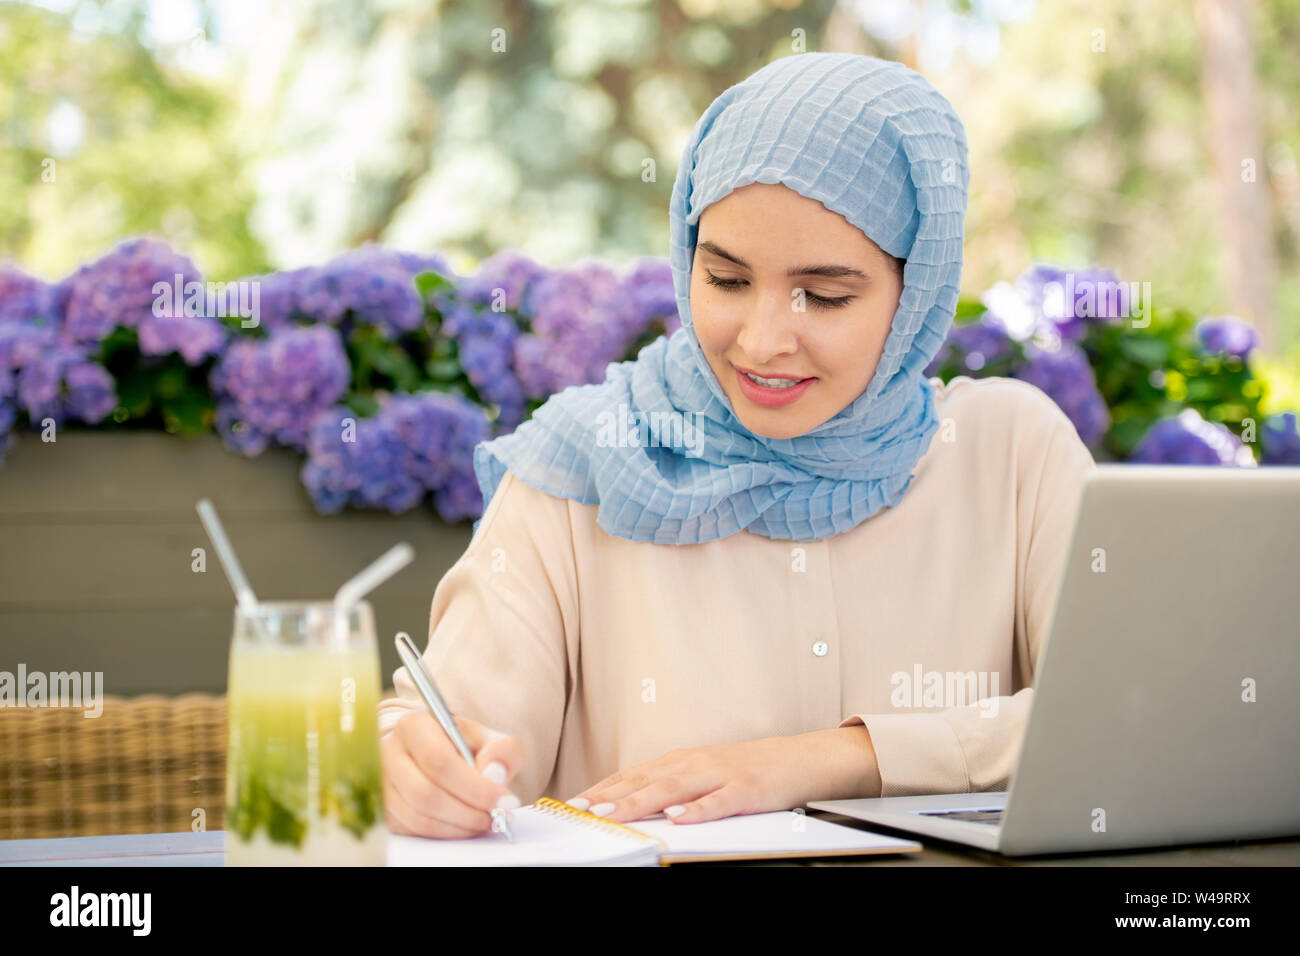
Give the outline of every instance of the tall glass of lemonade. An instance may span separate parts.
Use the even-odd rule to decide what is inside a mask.
[[[253,615],[236,608],[229,664],[226,865],[385,865],[387,837],[382,804],[381,775],[376,708],[380,691],[379,660],[371,606],[363,601],[338,614],[330,602],[262,602]]]

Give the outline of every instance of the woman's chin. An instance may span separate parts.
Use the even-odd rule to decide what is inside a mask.
[[[796,416],[782,409],[765,410],[768,414],[757,414],[749,410],[739,417],[742,425],[754,435],[774,439],[786,439],[800,436],[815,427],[820,422],[809,422],[806,415]]]

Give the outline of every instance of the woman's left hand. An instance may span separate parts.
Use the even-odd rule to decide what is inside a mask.
[[[789,809],[803,806],[808,800],[875,795],[866,790],[875,771],[874,753],[865,727],[857,726],[746,742],[674,750],[656,759],[617,772],[565,802],[618,822],[634,822],[662,811],[676,823],[694,823],[736,815]]]

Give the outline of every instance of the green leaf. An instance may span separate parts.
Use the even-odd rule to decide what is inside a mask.
[[[461,373],[460,363],[454,359],[432,359],[426,365],[426,370],[429,377],[438,382],[447,382],[452,381],[459,377]]]
[[[975,321],[987,312],[987,308],[981,301],[964,299],[959,301],[955,309],[954,318],[954,324],[959,325]]]
[[[178,398],[186,389],[188,376],[186,368],[170,365],[163,368],[156,378],[154,388],[155,393],[160,399],[169,400]]]
[[[1240,395],[1239,390],[1225,387],[1219,382],[1212,378],[1192,378],[1187,381],[1187,387],[1186,402],[1191,403],[1210,403],[1222,398],[1228,398],[1235,394]]]
[[[1119,348],[1122,354],[1131,361],[1148,368],[1162,368],[1169,355],[1170,347],[1168,343],[1158,338],[1149,336],[1131,335],[1119,339]]]
[[[1107,436],[1107,443],[1120,453],[1121,457],[1127,457],[1151,425],[1151,421],[1143,417],[1130,419],[1115,423]]]
[[[228,824],[244,840],[249,840],[259,828],[264,828],[270,840],[300,846],[307,830],[305,823],[269,792],[262,778],[245,765],[236,771],[240,777],[240,789],[234,806],[228,808]]]
[[[138,336],[136,330],[117,326],[102,341],[99,354],[101,363],[107,367],[113,362],[122,358],[133,359],[138,357]]]
[[[175,399],[163,405],[162,411],[169,430],[188,435],[201,434],[208,431],[213,415],[214,407],[209,396],[190,387]]]
[[[353,834],[361,840],[374,824],[377,818],[380,799],[380,786],[378,778],[372,778],[368,781],[357,781],[348,779],[336,781],[333,790],[338,809],[338,822]]]
[[[280,802],[268,796],[269,814],[266,823],[268,836],[274,842],[290,843],[296,847],[300,846],[306,831],[306,825]]]
[[[417,274],[414,278],[415,285],[422,298],[426,298],[440,290],[449,288],[453,285],[450,280],[434,270],[429,270]]]
[[[390,379],[397,390],[410,392],[418,385],[420,377],[418,369],[407,353],[398,346],[392,346],[376,354],[373,365],[375,369]]]
[[[151,409],[154,386],[153,376],[147,369],[135,368],[117,382],[117,392],[119,404],[126,409],[131,419],[137,419],[145,417]]]
[[[351,392],[344,398],[344,404],[362,418],[368,418],[377,415],[380,407],[378,402],[372,394],[364,392]]]

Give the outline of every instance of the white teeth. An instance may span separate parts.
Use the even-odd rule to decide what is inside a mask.
[[[789,388],[801,383],[797,380],[783,379],[772,379],[759,377],[749,373],[744,373],[754,382],[765,387],[776,388]]]

